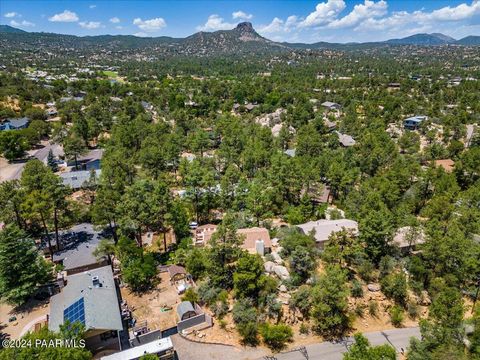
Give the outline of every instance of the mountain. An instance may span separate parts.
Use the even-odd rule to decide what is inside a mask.
[[[198,53],[202,54],[223,53],[225,54],[232,53],[265,52],[283,50],[288,48],[284,45],[280,44],[267,39],[259,35],[254,29],[250,22],[245,22],[238,24],[233,30],[223,30],[212,32],[198,32],[182,40],[180,44],[187,53]]]
[[[425,33],[421,33],[398,39],[391,39],[384,42],[384,43],[394,45],[418,45],[422,46],[437,45],[443,45],[453,43],[456,41],[455,39],[443,34],[439,33],[435,33],[429,34]]]
[[[103,51],[137,50],[142,51],[144,55],[170,56],[175,55],[187,56],[240,55],[270,54],[295,50],[321,50],[325,49],[340,50],[354,50],[390,46],[412,45],[417,46],[447,45],[452,44],[471,46],[480,46],[480,36],[469,36],[457,41],[451,37],[440,33],[425,34],[425,33],[412,35],[407,37],[379,42],[353,43],[337,43],[319,42],[311,44],[299,43],[275,42],[263,37],[256,32],[251,23],[244,22],[238,24],[234,29],[211,32],[198,32],[185,38],[161,37],[138,37],[131,35],[119,35],[79,36],[48,33],[26,32],[7,25],[0,25],[0,32],[4,41],[1,46],[7,50],[20,47],[33,50],[41,49],[52,52],[72,53],[74,51],[85,53]]]
[[[7,25],[0,25],[0,33],[26,33],[26,31],[20,29]]]
[[[456,41],[456,44],[460,45],[471,46],[479,46],[480,44],[480,36],[468,36]]]

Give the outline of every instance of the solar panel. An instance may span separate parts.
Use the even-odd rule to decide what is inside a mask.
[[[72,323],[76,321],[78,321],[85,325],[85,316],[84,299],[83,297],[68,307],[64,310],[64,321],[69,320],[71,324]]]

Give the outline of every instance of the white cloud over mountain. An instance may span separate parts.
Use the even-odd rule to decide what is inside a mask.
[[[133,20],[133,24],[138,26],[138,28],[145,32],[154,32],[166,27],[167,26],[166,22],[163,18],[159,17],[158,18],[154,18],[146,20],[142,20],[141,18],[136,18]]]
[[[49,18],[48,20],[52,22],[76,22],[80,19],[79,18],[76,13],[68,10],[64,10],[62,13],[56,14]]]

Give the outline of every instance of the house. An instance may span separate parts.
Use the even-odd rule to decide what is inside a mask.
[[[104,149],[92,149],[87,154],[77,157],[77,163],[80,170],[88,170],[93,169],[97,170],[101,168],[101,160],[103,156]],[[68,166],[75,166],[75,162],[74,159],[70,159],[67,163]]]
[[[108,259],[104,257],[97,258],[93,253],[103,237],[101,232],[95,231],[92,224],[85,223],[74,226],[68,230],[59,233],[60,246],[57,245],[52,235],[52,244],[56,250],[53,255],[52,261],[57,264],[61,264],[68,275],[101,267],[108,264]],[[44,240],[42,244],[44,251],[48,252],[49,250]]]
[[[439,160],[435,160],[434,163],[435,167],[442,167],[445,171],[445,172],[449,173],[453,172],[455,166],[455,162],[451,159],[443,159]]]
[[[181,266],[175,265],[170,265],[167,270],[170,278],[171,283],[174,283],[180,280],[182,280],[186,278],[187,274],[185,268]]]
[[[406,227],[398,228],[392,240],[392,243],[397,246],[403,251],[411,249],[415,249],[416,245],[424,244],[425,240],[425,234],[423,229],[410,226],[404,226]]]
[[[328,240],[331,234],[341,231],[344,229],[350,232],[357,237],[358,233],[358,224],[356,221],[347,219],[327,220],[321,219],[323,220],[311,221],[297,226],[303,233],[307,235],[313,232],[313,235],[319,248],[323,249],[325,244]]]
[[[339,110],[341,109],[341,105],[337,103],[328,101],[326,101],[321,104],[321,106],[322,106],[328,110]]]
[[[420,126],[422,122],[428,119],[427,116],[419,115],[411,117],[410,117],[404,120],[403,123],[405,129],[412,130],[417,130]]]
[[[284,151],[284,155],[285,153],[286,155],[291,157],[295,157],[296,153],[296,149],[288,149]]]
[[[26,117],[22,117],[24,118],[11,118],[6,120],[2,123],[0,125],[0,131],[5,130],[16,130],[23,129],[27,128],[30,120]]]
[[[325,184],[319,183],[314,183],[309,186],[306,190],[302,191],[302,195],[306,194],[311,200],[312,203],[316,205],[326,203],[330,203],[332,199],[331,190],[329,186]]]
[[[211,238],[213,234],[217,229],[217,225],[213,224],[205,224],[207,225],[202,225],[196,228],[195,231],[195,236],[193,241],[195,246],[203,246],[207,245]]]
[[[337,135],[338,135],[338,139],[340,143],[343,147],[350,147],[355,145],[356,143],[352,136],[345,134],[339,133],[341,132],[336,131]]]
[[[190,301],[182,301],[177,307],[177,313],[179,321],[183,321],[190,318],[194,317],[198,315],[194,307]]]
[[[78,321],[85,326],[85,333],[86,347],[92,351],[99,349],[120,349],[120,343],[118,334],[123,328],[115,281],[110,265],[68,276],[66,285],[59,294],[52,296],[50,300],[50,313],[48,326],[51,331],[59,332],[60,328],[67,320],[71,323]]]
[[[85,182],[86,182],[90,179],[91,175],[91,170],[82,170],[80,171],[76,171],[61,173],[59,175],[62,179],[64,185],[70,187],[74,190],[81,189]],[[100,176],[101,170],[94,170],[95,176],[97,180]]]
[[[161,360],[171,360],[175,359],[175,351],[170,337],[163,338],[157,339],[148,343],[133,347],[129,349],[106,356],[101,357],[101,360],[134,360],[139,359],[143,356],[147,354],[153,354],[157,356]]]
[[[257,253],[263,256],[266,253],[270,252],[272,244],[268,230],[266,228],[255,227],[251,228],[245,228],[237,230],[237,235],[242,238],[243,242],[240,246],[242,248],[253,254]]]

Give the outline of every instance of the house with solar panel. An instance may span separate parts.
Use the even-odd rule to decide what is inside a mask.
[[[423,115],[419,115],[411,117],[410,117],[404,120],[403,123],[405,129],[410,130],[416,130],[420,127],[421,123],[428,119],[428,117]]]
[[[72,323],[78,321],[85,326],[86,347],[93,352],[108,349],[121,350],[119,334],[123,326],[116,286],[111,267],[106,266],[67,276],[65,287],[59,293],[53,296],[50,301],[50,313],[48,321],[48,328],[53,331],[59,331],[61,325],[68,321]]]

